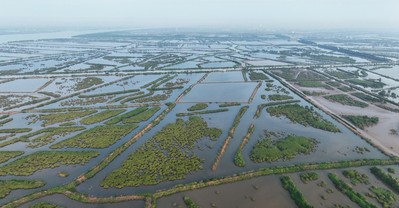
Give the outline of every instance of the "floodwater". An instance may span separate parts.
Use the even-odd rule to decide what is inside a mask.
[[[183,197],[188,196],[201,207],[210,207],[213,205],[217,207],[243,208],[246,207],[294,207],[296,206],[290,197],[287,191],[283,189],[280,183],[279,176],[272,175],[270,176],[265,176],[243,181],[211,187],[179,193],[159,199],[156,203],[161,207],[171,207],[184,206]]]
[[[38,88],[42,86],[48,81],[50,81],[50,79],[40,78],[38,79],[19,79],[8,82],[1,84],[0,85],[0,92],[34,92],[34,91],[38,90]]]
[[[395,66],[388,68],[380,68],[372,71],[375,71],[377,73],[391,77],[397,79],[399,79],[399,65],[395,65]]]
[[[182,98],[180,102],[248,102],[250,97],[258,83],[254,82],[247,82],[245,83],[213,83],[199,84],[194,87],[187,95]]]
[[[244,81],[242,72],[240,71],[235,71],[231,72],[214,72],[209,74],[203,82],[242,82]]]

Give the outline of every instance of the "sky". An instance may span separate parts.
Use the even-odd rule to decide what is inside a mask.
[[[0,7],[0,28],[23,27],[94,27],[107,28],[130,27],[135,28],[184,27],[235,28],[240,28],[266,30],[283,29],[322,29],[385,30],[399,30],[399,0],[1,0]]]

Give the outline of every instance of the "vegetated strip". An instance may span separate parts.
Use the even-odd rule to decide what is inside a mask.
[[[0,144],[0,148],[3,147],[19,142],[28,142],[28,140],[19,138],[15,138],[13,139],[12,139],[5,141],[1,143]]]
[[[141,91],[138,89],[131,89],[129,90],[117,91],[105,93],[94,94],[82,95],[77,96],[80,98],[87,98],[96,97],[107,96],[114,95],[130,93],[135,92]]]
[[[258,84],[255,88],[248,101],[248,103],[251,103],[253,100],[259,88],[261,87],[262,83],[263,82],[258,82]]]
[[[24,133],[29,132],[33,129],[29,128],[11,128],[9,129],[0,129],[0,133]]]
[[[399,193],[399,179],[394,177],[391,175],[385,172],[381,169],[376,167],[372,167],[370,170],[373,175],[378,179],[397,193]]]
[[[0,120],[0,127],[1,127],[5,124],[10,122],[14,119],[12,118],[7,118],[9,119]]]
[[[123,137],[125,136],[139,126],[135,125],[117,125],[109,126],[103,125],[97,126],[89,130],[83,132],[71,138],[62,141],[58,143],[49,147],[55,149],[68,147],[77,148],[104,148],[108,147],[112,145]]]
[[[84,164],[93,158],[98,156],[100,152],[94,151],[39,151],[26,156],[20,158],[12,162],[0,167],[0,176],[12,175],[21,176],[26,176],[31,175],[37,171],[50,168],[55,168],[64,165]]]
[[[219,104],[219,107],[226,107],[235,106],[239,106],[242,104],[235,102],[229,102],[231,103],[227,103]]]
[[[208,106],[208,104],[204,103],[198,103],[192,106],[187,109],[189,111],[194,111],[203,110],[207,108]]]
[[[7,161],[11,159],[19,156],[25,153],[22,151],[0,151],[0,164]]]
[[[73,200],[78,201],[84,203],[114,203],[126,201],[131,200],[144,200],[146,196],[138,195],[113,196],[109,197],[100,197],[90,196],[86,194],[81,193],[73,192],[69,190],[64,186],[60,186],[52,188],[51,188],[47,190],[40,191],[26,196],[18,199],[7,204],[2,207],[7,208],[13,208],[26,203],[43,197],[46,196],[57,194],[63,194],[69,198]]]
[[[80,122],[82,124],[87,125],[96,123],[101,122],[115,116],[120,114],[126,110],[122,109],[120,110],[106,110],[96,114],[90,116],[82,119]]]
[[[293,199],[298,208],[312,208],[313,206],[309,204],[307,200],[305,199],[303,195],[294,184],[290,177],[288,176],[282,176],[280,178],[283,188],[287,190],[289,192],[291,199]]]
[[[168,77],[164,79],[159,82],[156,83],[151,86],[149,90],[151,90],[155,89],[161,85],[175,78],[176,77],[178,76],[176,75],[172,76],[168,76]]]
[[[71,112],[59,113],[43,114],[39,115],[39,119],[44,121],[42,125],[45,126],[55,124],[57,123],[69,121],[86,116],[96,113],[97,113],[97,110],[86,110],[84,111],[73,111]]]
[[[35,113],[50,113],[65,112],[78,111],[82,111],[85,109],[82,107],[70,107],[68,108],[58,108],[50,109],[28,110],[24,110],[21,112],[28,113],[30,112]]]
[[[110,103],[114,103],[122,100],[129,97],[133,97],[139,95],[145,94],[145,92],[141,91],[139,91],[131,94],[118,97],[110,101],[107,102]]]
[[[38,93],[46,95],[54,98],[58,98],[62,96],[61,95],[53,92],[43,91],[39,92]]]
[[[219,109],[210,110],[200,111],[193,112],[181,113],[177,113],[176,116],[181,117],[186,116],[190,116],[202,114],[210,114],[214,113],[225,112],[229,110],[228,108],[223,108]]]
[[[378,208],[375,205],[367,201],[367,199],[361,194],[356,192],[347,184],[343,181],[339,179],[337,175],[332,173],[329,173],[328,176],[338,190],[345,194],[350,200],[354,202],[362,208]]]
[[[147,110],[149,108],[145,107],[141,107],[137,108],[128,112],[113,118],[105,123],[105,124],[109,125],[113,125],[123,121],[124,120],[137,115]]]
[[[250,106],[245,106],[241,107],[238,113],[235,118],[226,138],[224,143],[213,164],[211,169],[213,170],[211,171],[216,171],[218,165],[228,146],[234,134],[236,128],[239,124],[242,117],[245,113],[249,107]]]
[[[146,94],[142,94],[135,96],[129,97],[121,101],[120,103],[123,104],[127,102],[131,102],[130,101],[146,97],[150,96],[154,94],[154,91],[152,91]]]
[[[156,91],[161,91],[168,90],[181,89],[185,87],[183,86],[176,86],[174,87],[168,87],[156,88],[152,88],[149,90]]]
[[[169,75],[165,75],[161,77],[146,84],[140,87],[141,89],[146,88],[152,85],[153,85],[158,82],[169,77]]]
[[[4,114],[6,115],[1,115],[0,118],[0,120],[10,117],[9,116],[8,114]]]
[[[36,180],[19,180],[14,179],[10,180],[0,180],[0,199],[6,197],[12,190],[21,189],[30,189],[37,188],[41,187],[45,185],[45,183],[44,181]]]
[[[255,126],[252,122],[248,129],[247,133],[243,138],[243,139],[235,155],[234,160],[234,164],[239,167],[244,167],[245,165],[245,161],[242,152],[242,150],[249,140],[251,136],[254,131]]]
[[[157,112],[162,108],[158,106],[156,106],[151,108],[150,108],[143,112],[131,117],[124,119],[123,122],[124,124],[139,123],[145,121],[147,121],[149,119]]]
[[[266,107],[268,107],[278,105],[286,104],[297,103],[301,101],[299,100],[286,100],[288,101],[275,102],[271,102],[258,105],[257,110],[255,113],[254,118],[259,118],[263,109]]]

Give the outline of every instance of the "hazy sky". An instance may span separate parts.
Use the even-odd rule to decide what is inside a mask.
[[[212,27],[222,28],[237,27],[269,29],[333,29],[337,28],[348,29],[386,29],[399,30],[399,0],[0,0],[0,27],[41,26],[84,26],[107,27]]]

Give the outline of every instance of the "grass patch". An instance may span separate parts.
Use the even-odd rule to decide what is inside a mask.
[[[339,87],[338,88],[338,89],[344,92],[349,92],[354,90],[352,89],[354,88],[350,87],[344,85]]]
[[[55,124],[57,123],[69,121],[79,118],[96,113],[98,111],[94,110],[85,110],[87,111],[68,112],[62,113],[42,114],[39,117],[39,119],[43,121],[43,125],[45,126]]]
[[[86,125],[97,123],[101,122],[117,115],[125,111],[126,110],[120,109],[122,110],[106,110],[96,114],[92,115],[81,120],[80,123]]]
[[[357,76],[355,74],[341,70],[337,71],[339,70],[328,70],[330,71],[326,71],[326,73],[339,79],[346,79],[353,78],[357,78]]]
[[[369,184],[368,176],[365,174],[361,174],[356,170],[345,170],[344,169],[343,174],[346,178],[350,179],[352,184],[355,185],[360,183],[365,184]]]
[[[317,81],[300,81],[296,83],[298,84],[298,85],[302,87],[319,88],[324,88],[329,90],[333,90],[333,88],[328,85],[324,84],[323,82]]]
[[[152,138],[148,140],[132,154],[128,158],[119,169],[114,170],[111,174],[107,176],[101,184],[102,187],[107,188],[111,187],[122,188],[128,186],[153,185],[166,181],[183,179],[190,173],[202,169],[203,160],[196,156],[193,151],[195,147],[196,142],[201,139],[207,137],[213,139],[218,138],[221,133],[221,129],[209,128],[204,120],[199,117],[191,117],[186,121],[177,118],[176,123],[168,124]]]
[[[140,107],[138,108],[137,108],[128,112],[113,118],[105,123],[105,124],[109,125],[113,125],[123,121],[129,118],[137,115],[149,109],[146,107]]]
[[[231,102],[227,103],[219,104],[219,107],[223,108],[224,107],[236,106],[240,106],[242,104],[235,102]]]
[[[302,125],[307,126],[309,125],[315,128],[327,131],[334,132],[340,132],[340,131],[333,123],[322,118],[323,117],[312,108],[314,107],[303,107],[298,104],[292,104],[288,105],[284,105],[272,107],[267,108],[267,112],[272,116],[278,116],[276,117],[285,116],[293,122],[298,123]]]
[[[336,102],[341,104],[343,105],[354,106],[363,108],[368,107],[368,104],[360,101],[358,101],[345,94],[335,94],[337,95],[332,95],[324,96],[324,98],[332,102]]]
[[[0,164],[5,162],[11,159],[19,156],[25,153],[22,151],[0,151]]]
[[[187,109],[189,111],[194,111],[206,109],[208,106],[206,103],[199,103],[197,104],[196,104],[192,106]]]
[[[379,187],[375,187],[373,186],[369,189],[371,192],[371,194],[367,194],[371,197],[374,198],[379,202],[377,203],[381,204],[383,208],[387,207],[392,207],[392,206],[396,201],[396,195],[391,191],[387,189]]]
[[[29,132],[33,129],[29,128],[11,128],[9,129],[0,129],[0,133],[12,133],[10,134],[23,133]]]
[[[45,185],[45,183],[44,181],[34,180],[17,180],[14,179],[10,180],[0,180],[0,198],[3,198],[7,196],[12,190],[23,189],[32,189],[41,187]]]
[[[84,95],[80,95],[77,97],[82,98],[87,98],[98,97],[107,96],[123,94],[137,92],[141,90],[138,89],[133,89],[129,90],[117,91],[105,93],[94,94]]]
[[[249,71],[249,77],[251,81],[266,80],[270,80],[268,76],[267,76],[263,73],[259,72],[255,72],[251,71],[250,73]]]
[[[399,193],[399,179],[387,173],[381,169],[376,167],[372,167],[370,170],[373,175],[378,179],[397,193]]]
[[[0,127],[4,126],[3,125],[8,123],[12,121],[14,119],[12,118],[6,118],[8,119],[0,120]]]
[[[56,138],[57,137],[59,137],[67,135],[67,134],[85,129],[84,127],[74,126],[70,127],[53,127],[41,129],[37,131],[20,137],[21,141],[28,141],[29,138],[42,134],[45,134],[40,136],[39,136],[30,141],[30,142],[27,146],[27,147],[34,148],[41,147],[53,142]]]
[[[384,83],[369,79],[364,79],[366,80],[360,79],[351,79],[347,80],[347,81],[353,84],[362,86],[366,88],[368,87],[371,88],[383,88],[386,84]]]
[[[320,96],[328,94],[324,92],[319,91],[321,92],[313,91],[309,91],[306,90],[302,91],[305,95],[310,96]]]
[[[288,100],[293,99],[293,97],[288,95],[273,94],[268,96],[269,98],[269,100],[274,101]]]
[[[137,127],[137,125],[116,125],[112,126],[97,126],[91,129],[81,133],[71,138],[65,140],[53,145],[50,147],[55,149],[68,147],[83,148],[104,148],[108,147],[112,145],[121,138],[125,136]]]
[[[77,91],[89,88],[96,85],[102,84],[104,82],[101,78],[95,77],[87,77],[77,82],[76,83],[73,88],[76,92]]]
[[[377,117],[371,117],[364,115],[361,116],[357,115],[345,115],[341,116],[343,117],[350,122],[356,126],[362,129],[366,128],[364,127],[369,127],[375,125],[379,122],[379,118]]]
[[[188,208],[200,208],[200,206],[194,201],[189,197],[188,196],[184,196],[183,199],[184,202]]]
[[[204,114],[210,114],[215,113],[224,112],[228,111],[228,108],[223,108],[219,109],[210,110],[200,111],[193,112],[183,113],[177,113],[176,116],[181,117],[186,116],[190,116]]]
[[[31,175],[37,171],[50,168],[54,168],[58,167],[62,165],[67,165],[84,164],[93,158],[100,154],[96,151],[39,151],[41,152],[36,152],[18,159],[1,167],[0,168],[0,176],[11,175],[22,176],[26,176]]]
[[[319,175],[315,172],[309,172],[305,173],[302,173],[299,175],[302,182],[306,184],[306,183],[310,181],[314,181],[318,179],[319,179]]]
[[[234,164],[239,167],[244,167],[246,163],[245,162],[242,152],[243,151],[237,151],[234,158]]]
[[[372,102],[379,103],[383,101],[382,99],[371,96],[360,92],[354,92],[356,93],[352,93],[350,94],[364,101],[368,102]]]
[[[314,151],[318,142],[314,139],[306,137],[293,135],[289,135],[283,139],[278,140],[266,139],[261,140],[256,143],[251,152],[250,155],[251,160],[258,163],[263,162],[273,162],[281,159],[284,160],[288,160],[293,158],[299,154],[308,154]]]
[[[157,112],[162,108],[158,107],[152,107],[154,108],[150,108],[145,111],[138,114],[134,116],[124,119],[123,122],[124,124],[139,123],[145,121],[147,121],[149,119]]]

